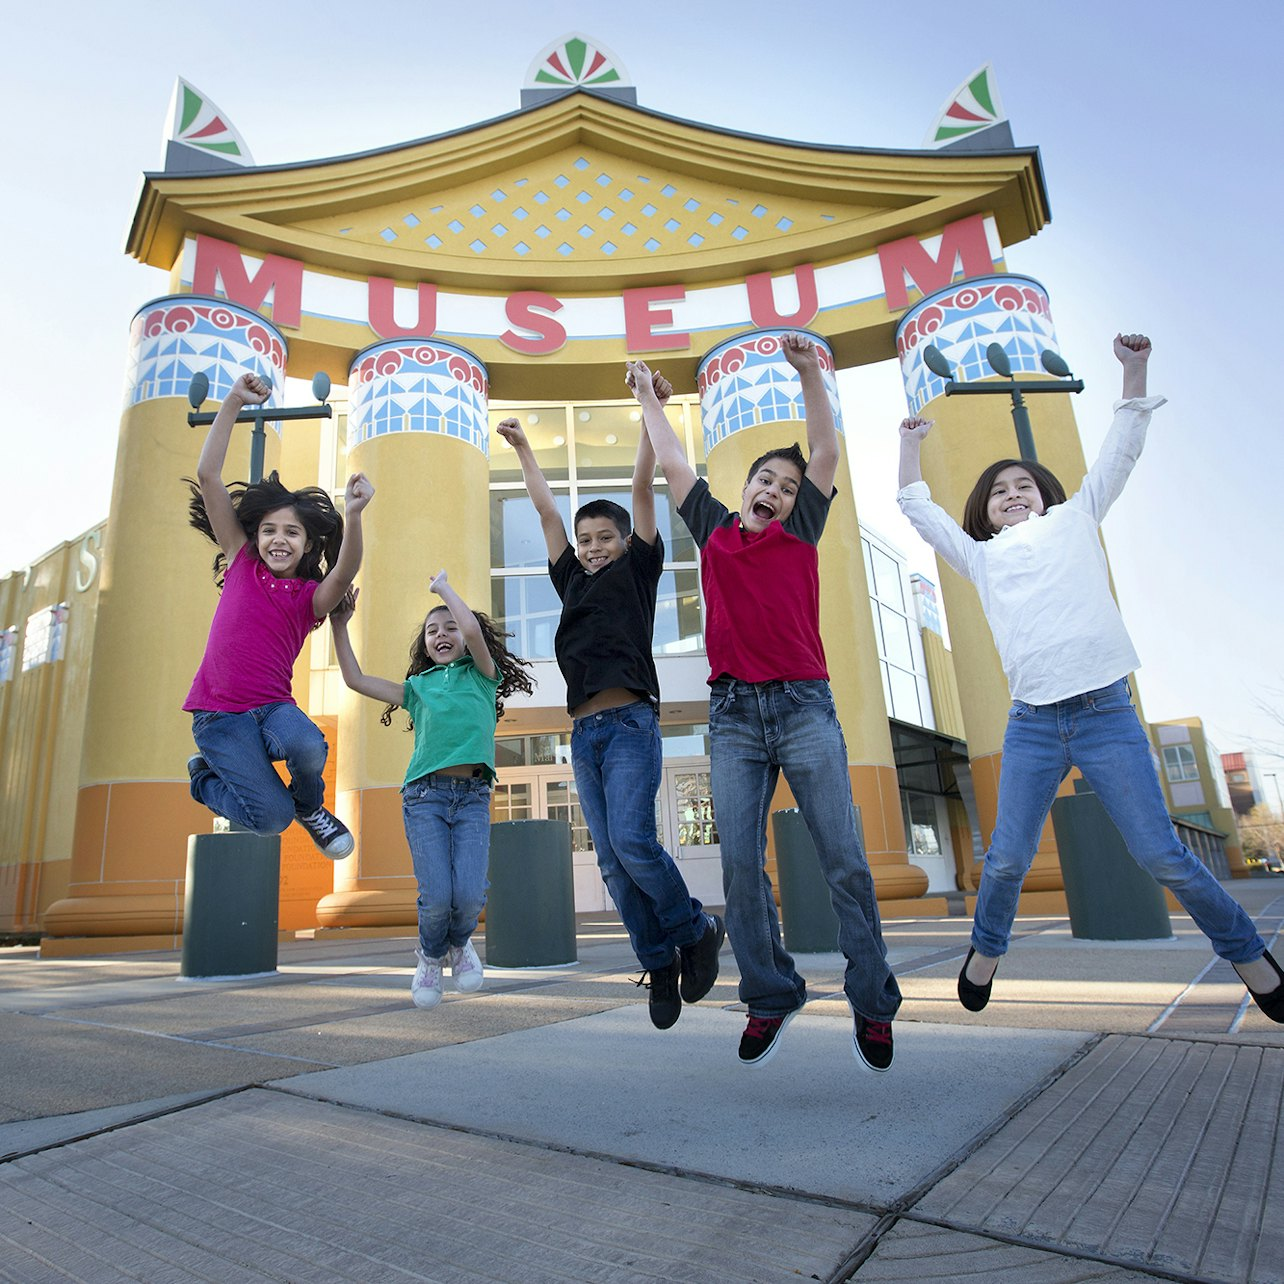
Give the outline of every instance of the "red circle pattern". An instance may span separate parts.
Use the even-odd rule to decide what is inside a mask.
[[[938,330],[948,311],[963,312],[972,311],[985,304],[1007,313],[1022,312],[1044,317],[1051,317],[1048,296],[1039,289],[1007,282],[973,286],[962,286],[952,294],[936,300],[913,317],[901,330],[897,340],[898,356],[903,360],[920,343]]]

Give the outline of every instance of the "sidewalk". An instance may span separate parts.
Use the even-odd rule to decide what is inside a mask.
[[[1022,918],[985,1013],[966,1014],[953,995],[970,928],[967,919],[892,920],[883,928],[904,995],[892,1072],[876,1077],[853,1059],[840,955],[799,956],[812,998],[768,1065],[745,1070],[734,1055],[744,1020],[729,946],[716,989],[666,1033],[652,1029],[623,930],[607,917],[581,920],[575,967],[487,972],[485,989],[420,1012],[409,1003],[413,940],[302,941],[281,946],[277,976],[233,983],[183,982],[171,952],[42,962],[34,948],[0,949],[0,1279],[19,1281],[404,1281],[629,1284],[820,1280],[1029,1282],[1205,1280],[1284,1284],[1284,1029],[1244,1002],[1243,988],[1186,917],[1174,916],[1171,942],[1076,942],[1064,918]],[[1270,944],[1284,921],[1284,879],[1228,882]]]

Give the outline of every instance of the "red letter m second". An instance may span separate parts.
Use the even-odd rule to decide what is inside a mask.
[[[279,326],[297,328],[301,321],[302,263],[281,256],[265,255],[261,266],[252,278],[248,275],[238,246],[211,237],[198,234],[193,279],[193,293],[218,296],[220,280],[223,294],[229,301],[255,311],[264,303],[269,291],[273,292],[272,321]]]

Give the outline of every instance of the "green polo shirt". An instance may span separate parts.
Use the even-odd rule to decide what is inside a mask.
[[[407,784],[445,767],[480,762],[489,780],[494,781],[496,709],[496,694],[502,678],[497,667],[494,678],[482,676],[471,656],[465,656],[444,666],[437,666],[405,680],[402,704],[414,721],[414,747],[405,778]]]

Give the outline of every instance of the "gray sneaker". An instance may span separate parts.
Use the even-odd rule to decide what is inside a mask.
[[[426,1009],[437,1006],[442,1001],[442,978],[441,974],[443,958],[428,958],[417,948],[416,952],[418,963],[411,987],[412,1000],[416,1007]]]
[[[306,815],[296,813],[296,821],[303,827],[322,854],[332,860],[342,859],[350,855],[356,844],[351,833],[341,821],[323,806]]]

